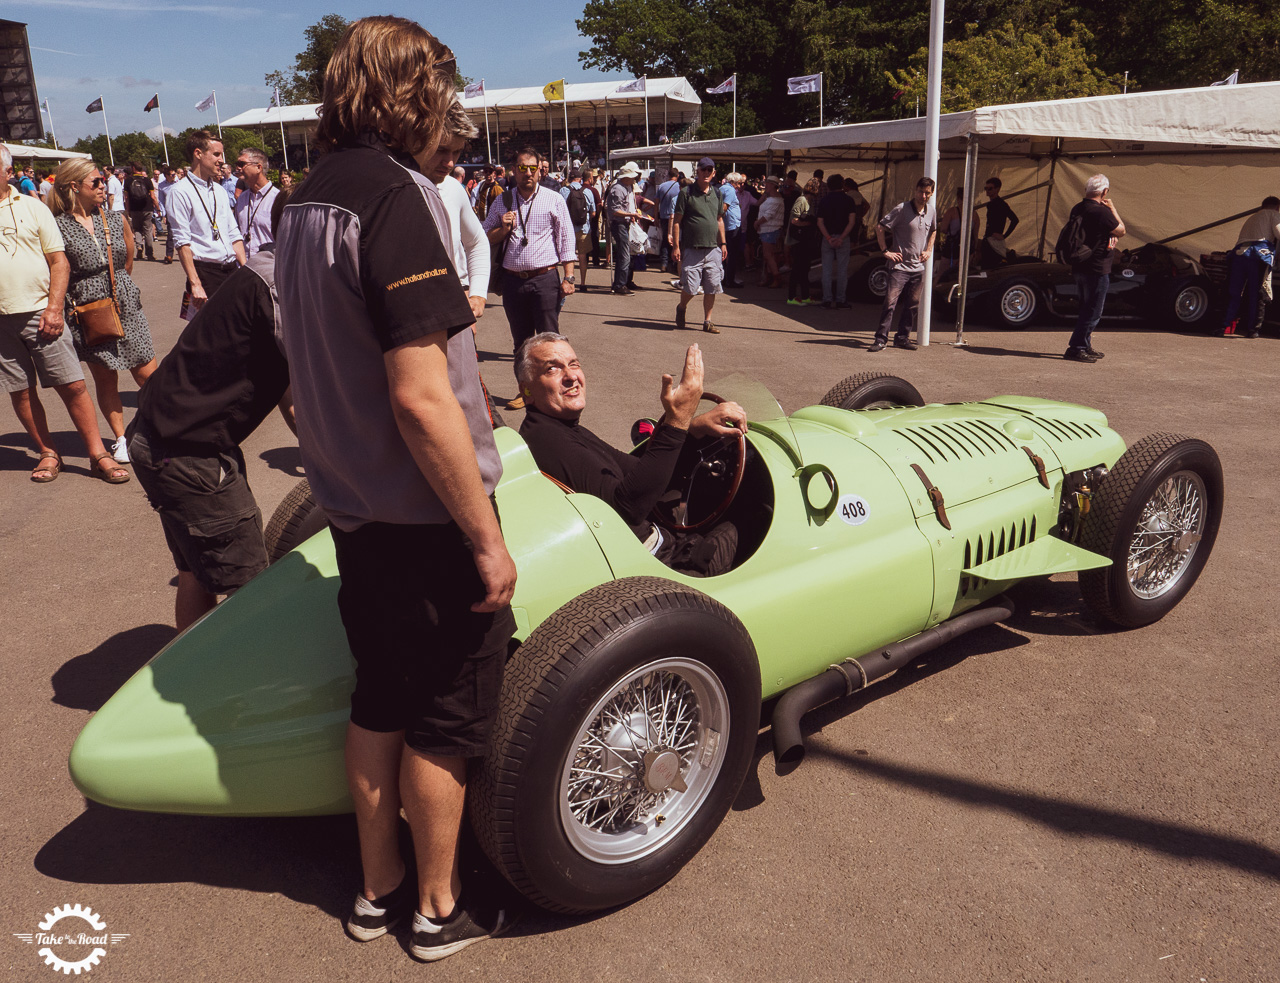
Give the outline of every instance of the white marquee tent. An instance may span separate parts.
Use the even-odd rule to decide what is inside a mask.
[[[71,159],[90,158],[90,154],[64,150],[58,150],[29,146],[20,144],[4,143],[15,161],[24,160],[35,160],[49,162]]]
[[[939,215],[955,202],[955,189],[964,185],[972,202],[979,176],[1001,176],[1004,195],[1023,219],[1008,244],[1022,254],[1045,255],[1091,174],[1102,171],[1109,177],[1113,197],[1130,233],[1127,242],[1153,242],[1176,236],[1176,246],[1193,255],[1234,245],[1237,223],[1214,226],[1224,218],[1258,206],[1263,196],[1280,193],[1276,153],[1280,148],[1280,81],[983,107],[940,117]],[[614,164],[624,159],[695,160],[706,154],[722,162],[764,162],[768,168],[823,169],[856,177],[879,214],[908,195],[919,173],[927,120],[918,117],[632,149],[610,154]]]

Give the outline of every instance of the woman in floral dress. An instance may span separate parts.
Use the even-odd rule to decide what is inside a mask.
[[[50,204],[63,237],[70,268],[70,280],[66,295],[66,321],[70,329],[78,357],[87,364],[95,384],[99,406],[114,435],[113,457],[120,462],[127,462],[123,408],[118,387],[118,372],[128,370],[140,387],[157,367],[155,352],[137,286],[130,277],[134,256],[132,234],[121,212],[109,212],[102,207],[107,194],[96,164],[88,160],[68,160],[58,168]],[[108,237],[115,274],[114,293],[125,337],[88,348],[72,308],[113,295],[107,258]]]

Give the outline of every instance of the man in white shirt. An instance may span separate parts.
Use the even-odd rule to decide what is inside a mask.
[[[173,236],[168,224],[167,201],[168,192],[175,186],[178,175],[172,167],[166,165],[163,169],[161,178],[156,183],[156,188],[159,205],[159,213],[165,224],[166,242],[166,253],[164,262],[167,266],[172,263],[174,253]]]
[[[107,182],[108,207],[110,211],[125,212],[123,183],[113,169],[106,170]]]
[[[186,147],[192,164],[187,176],[169,189],[166,201],[172,240],[187,278],[181,315],[189,321],[204,303],[246,258],[243,235],[236,221],[226,194],[218,182],[224,155],[223,144],[206,129],[191,133]]]
[[[244,238],[246,256],[251,256],[273,241],[270,217],[274,201],[280,191],[267,177],[268,157],[261,149],[249,147],[240,152],[233,168],[247,187],[235,201],[234,210],[238,226]]]
[[[467,141],[478,137],[478,131],[459,102],[455,100],[445,117],[444,132],[434,152],[416,158],[422,174],[436,185],[448,214],[449,228],[440,230],[441,236],[454,259],[454,266],[465,291],[473,314],[478,320],[484,313],[490,275],[490,243],[471,205],[465,187],[451,172]]]
[[[1258,338],[1260,333],[1259,304],[1264,300],[1261,288],[1263,280],[1274,263],[1274,258],[1280,239],[1280,197],[1268,196],[1263,201],[1259,209],[1246,219],[1237,237],[1237,243],[1229,255],[1228,278],[1226,293],[1228,302],[1219,336],[1234,333],[1250,338]]]

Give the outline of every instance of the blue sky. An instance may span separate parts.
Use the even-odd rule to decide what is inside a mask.
[[[159,118],[141,109],[158,91],[166,129],[176,132],[193,125],[214,123],[213,111],[201,114],[193,106],[215,89],[222,119],[268,104],[270,94],[262,78],[269,70],[289,68],[304,45],[303,30],[329,12],[352,20],[366,15],[391,13],[415,19],[453,48],[464,76],[485,79],[489,88],[541,84],[562,77],[575,82],[612,76],[579,66],[578,52],[589,46],[573,25],[584,9],[582,0],[545,0],[514,15],[499,5],[466,3],[410,3],[388,10],[389,4],[316,4],[282,0],[267,6],[228,0],[23,0],[7,17],[26,21],[40,99],[49,101],[60,145],[103,132],[102,114],[86,114],[85,107],[102,94],[111,134],[151,129],[158,138]],[[477,28],[477,10],[485,27]]]

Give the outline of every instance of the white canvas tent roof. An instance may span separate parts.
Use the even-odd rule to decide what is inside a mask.
[[[90,158],[90,154],[65,150],[58,150],[35,147],[19,144],[5,143],[15,161],[31,159],[51,161],[60,161],[69,159]]]
[[[1094,149],[1113,153],[1144,152],[1149,144],[1259,150],[1280,149],[1280,82],[1259,83],[1125,94],[984,107],[940,116],[939,137],[943,145],[977,136],[981,156],[1002,155],[1026,156],[1033,140],[1071,140],[1073,150]],[[860,152],[877,151],[880,158],[893,144],[924,144],[925,117],[780,131],[766,134],[620,150],[611,154],[611,159],[669,157],[689,159],[716,154],[738,160],[789,154],[790,162],[856,158]]]
[[[289,106],[251,109],[221,122],[222,127],[237,127],[250,128],[268,125],[277,126],[283,121],[287,125],[301,123],[311,124],[317,122],[320,103]]]
[[[483,95],[461,99],[464,108],[483,131],[485,108],[505,126],[512,125],[523,128],[544,126],[549,111],[556,120],[562,119],[563,109],[560,100],[550,103],[543,97],[542,85],[488,89]],[[637,113],[643,117],[645,93],[617,93],[619,86],[630,80],[600,82],[566,83],[565,92],[571,125],[580,125],[599,114]],[[669,123],[684,123],[695,118],[702,103],[688,80],[682,77],[648,79],[646,83],[651,118],[654,123],[662,119],[664,101]],[[320,103],[252,109],[221,122],[223,127],[254,127],[307,124],[316,122]]]
[[[542,85],[510,88],[488,89],[483,95],[462,99],[462,104],[474,121],[483,126],[485,109],[497,114],[503,124],[542,126],[549,110],[561,119],[563,111],[560,100],[549,103],[543,96]],[[598,114],[637,113],[643,117],[646,93],[616,91],[630,79],[565,84],[565,98],[571,122],[592,119]],[[684,123],[696,117],[702,102],[685,77],[648,78],[646,84],[651,120],[656,122],[662,118],[664,102],[669,122]]]

